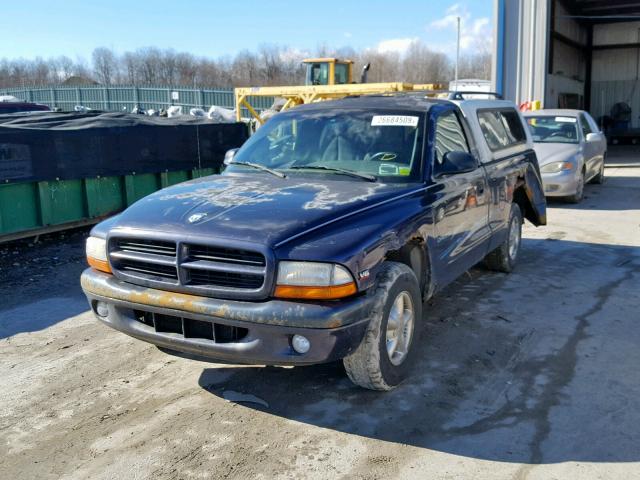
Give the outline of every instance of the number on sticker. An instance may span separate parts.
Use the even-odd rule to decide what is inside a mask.
[[[415,116],[393,115],[375,115],[372,119],[371,126],[401,126],[416,127],[418,123],[419,117]]]

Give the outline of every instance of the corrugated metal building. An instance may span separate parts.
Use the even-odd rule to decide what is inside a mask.
[[[565,107],[587,109],[600,122],[611,128],[626,129],[640,127],[640,0],[496,0],[494,13],[496,26],[493,76],[494,88],[508,98],[520,103],[533,100],[541,100],[545,108]],[[629,105],[629,111],[619,104]]]

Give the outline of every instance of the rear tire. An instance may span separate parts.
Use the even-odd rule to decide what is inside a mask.
[[[518,204],[513,203],[511,207],[507,237],[503,243],[496,249],[490,253],[485,258],[485,265],[491,270],[507,273],[511,273],[515,266],[521,243],[522,225],[522,214]]]
[[[414,361],[415,353],[414,345],[419,336],[422,319],[422,303],[418,280],[414,272],[405,264],[394,262],[384,262],[375,291],[376,300],[371,311],[370,321],[362,341],[355,351],[342,360],[348,376],[353,383],[367,389],[383,391],[392,390],[406,378]]]

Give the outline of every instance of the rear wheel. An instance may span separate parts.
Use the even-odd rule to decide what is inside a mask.
[[[570,196],[566,197],[566,200],[570,203],[576,204],[581,202],[584,196],[585,174],[584,169],[580,174],[579,178],[577,182],[576,193]]]
[[[353,383],[362,387],[374,390],[392,390],[406,378],[414,360],[414,345],[419,333],[422,316],[422,306],[418,280],[412,270],[406,265],[395,262],[387,262],[383,265],[376,291],[376,301],[372,309],[371,317],[364,337],[357,349],[343,360],[347,374]]]
[[[509,273],[514,269],[519,252],[521,242],[522,222],[522,214],[518,204],[513,203],[511,209],[507,237],[503,243],[496,249],[490,253],[485,258],[485,263],[488,268],[492,270]]]

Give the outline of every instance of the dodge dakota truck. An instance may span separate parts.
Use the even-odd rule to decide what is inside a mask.
[[[274,115],[239,149],[227,152],[224,173],[168,187],[142,199],[118,215],[94,226],[85,248],[90,267],[82,274],[81,285],[97,318],[112,328],[176,354],[229,362],[268,365],[302,365],[342,360],[350,380],[364,388],[390,390],[408,376],[427,312],[422,302],[480,261],[490,269],[509,273],[517,262],[524,218],[536,226],[546,224],[546,205],[537,161],[524,120],[511,102],[496,100],[462,100],[430,99],[418,94],[361,96],[300,106]]]

